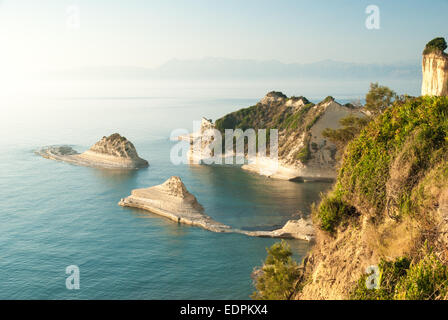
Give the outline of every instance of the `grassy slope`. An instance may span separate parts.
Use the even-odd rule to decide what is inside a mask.
[[[446,270],[448,240],[445,235],[447,231],[445,219],[448,215],[448,97],[420,97],[396,104],[365,128],[360,136],[348,145],[334,190],[324,196],[321,203],[314,211],[314,217],[321,230],[316,246],[305,261],[303,288],[296,298],[347,298],[351,295],[355,298],[441,298],[446,294],[435,290],[431,285],[441,285],[448,277]],[[364,269],[371,264],[380,264],[385,291],[372,296],[370,291],[366,291]],[[407,257],[411,264],[400,264],[400,257]],[[395,279],[390,286],[385,286],[387,278]],[[397,263],[403,269],[386,268]],[[407,291],[415,293],[407,297]],[[413,289],[409,289],[410,284],[414,284]]]

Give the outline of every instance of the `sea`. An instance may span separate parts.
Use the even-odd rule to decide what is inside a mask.
[[[172,164],[170,153],[176,142],[169,139],[175,129],[193,130],[193,122],[206,117],[214,120],[230,112],[253,105],[269,91],[276,89],[290,95],[305,95],[303,91],[309,92],[309,99],[317,102],[329,94],[343,102],[361,98],[369,83],[352,85],[337,83],[314,85],[307,83],[252,83],[147,83],[127,81],[123,83],[90,83],[85,81],[64,86],[59,83],[50,83],[41,91],[35,89],[31,95],[14,94],[0,98],[0,299],[248,299],[254,290],[251,272],[266,259],[266,249],[279,240],[248,237],[244,235],[215,233],[198,228],[179,224],[142,210],[120,207],[117,203],[134,189],[158,185],[172,176],[178,176],[203,206],[207,215],[218,221],[236,228],[251,230],[272,230],[297,217],[298,212],[309,214],[311,205],[319,200],[320,193],[330,189],[332,184],[323,182],[303,183],[275,180],[241,170],[240,166]],[[81,152],[103,137],[117,132],[133,142],[140,156],[150,162],[150,168],[132,171],[108,170],[77,166],[42,158],[34,153],[42,146],[65,144]],[[307,241],[287,240],[298,263],[311,248]],[[67,288],[67,266],[76,266],[79,271],[79,289]]]

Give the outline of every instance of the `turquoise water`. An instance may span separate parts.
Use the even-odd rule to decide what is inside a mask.
[[[232,226],[245,229],[271,229],[282,225],[299,210],[307,212],[312,202],[317,200],[319,192],[330,187],[327,183],[297,183],[272,180],[241,170],[237,167],[172,165],[168,157],[173,143],[168,140],[171,130],[178,128],[192,129],[192,121],[205,116],[214,119],[238,108],[251,105],[258,99],[244,98],[239,99],[200,97],[180,98],[154,96],[143,98],[93,98],[22,100],[3,102],[0,112],[0,186],[2,193],[0,201],[0,299],[246,299],[253,291],[250,275],[254,266],[259,265],[266,256],[265,248],[275,243],[274,239],[252,238],[236,234],[218,234],[193,227],[178,225],[158,216],[139,210],[119,207],[116,203],[133,189],[160,184],[173,175],[178,175],[213,219]],[[70,165],[41,158],[32,152],[40,146],[55,144],[69,144],[79,151],[83,151],[100,138],[115,132],[121,133],[134,143],[141,157],[150,161],[150,168],[133,172],[110,171]],[[67,290],[65,284],[65,267],[76,264],[80,269],[80,290]],[[309,249],[309,243],[302,241],[289,241],[298,261]]]

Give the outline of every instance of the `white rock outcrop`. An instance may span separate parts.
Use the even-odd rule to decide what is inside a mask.
[[[361,117],[366,116],[359,109],[355,109],[344,106],[333,100],[329,100],[316,104],[313,108],[318,115],[316,120],[307,131],[299,132],[291,132],[279,131],[279,156],[277,160],[269,157],[257,157],[253,162],[242,166],[242,169],[277,179],[288,180],[296,180],[305,181],[309,180],[318,181],[323,181],[335,179],[337,174],[336,168],[337,162],[335,157],[336,151],[336,146],[327,139],[322,136],[322,132],[327,128],[334,129],[340,128],[339,120],[350,115]],[[308,146],[313,158],[305,164],[298,160],[296,156],[300,149]],[[300,112],[305,105],[301,99],[294,101],[291,99],[286,101],[285,106],[296,106],[297,110],[296,112]],[[293,101],[292,103],[288,104],[289,101]]]
[[[448,55],[440,51],[436,51],[423,55],[422,66],[423,79],[422,82],[422,88],[421,95],[438,96],[448,96]]]
[[[200,124],[199,130],[190,134],[179,136],[178,135],[177,140],[181,140],[189,142],[190,146],[187,156],[187,160],[192,164],[201,164],[205,160],[210,158],[212,153],[211,150],[211,145],[214,138],[213,133],[215,129],[215,126],[212,121],[208,119],[203,117]]]
[[[83,153],[79,153],[71,148],[70,146],[51,146],[42,148],[35,152],[47,159],[62,161],[78,165],[103,168],[112,169],[136,169],[148,167],[149,163],[145,160],[139,157],[134,145],[128,140],[117,133],[114,133],[108,137],[104,137],[89,149]]]
[[[204,214],[204,209],[198,202],[194,195],[188,192],[185,186],[179,177],[173,176],[161,185],[140,189],[136,189],[132,191],[130,196],[120,200],[119,205],[125,207],[133,207],[143,209],[167,218],[176,222],[200,227],[215,232],[229,232],[230,227],[216,221]]]
[[[322,136],[322,132],[327,128],[334,129],[340,128],[339,120],[350,115],[358,117],[365,117],[366,115],[361,108],[341,105],[330,97],[313,106],[305,97],[288,97],[280,92],[272,91],[262,98],[258,104],[252,108],[262,109],[261,114],[268,114],[272,116],[268,119],[258,120],[261,125],[266,125],[266,121],[273,118],[281,118],[291,110],[292,114],[296,116],[295,123],[301,123],[301,127],[296,130],[287,130],[280,127],[278,133],[278,158],[259,154],[242,165],[242,169],[273,178],[285,180],[316,181],[324,181],[333,180],[337,175],[336,167],[337,163],[336,154],[337,148],[332,142]],[[212,132],[215,128],[214,122],[203,117],[199,130],[191,134],[178,137],[178,139],[191,142],[188,154],[188,159],[191,163],[200,164],[211,158],[214,139],[206,132]],[[297,156],[306,147],[311,155],[309,160],[305,163],[299,160]],[[283,125],[288,125],[285,119]]]
[[[205,214],[203,208],[198,202],[195,196],[188,191],[179,177],[173,176],[162,184],[152,187],[133,190],[129,196],[120,200],[118,205],[125,207],[132,207],[142,209],[169,219],[175,222],[198,227],[214,232],[223,233],[235,233],[253,237],[263,237],[282,238],[299,239],[309,241],[314,240],[314,229],[310,219],[302,217],[298,220],[291,220],[287,222],[283,228],[272,231],[248,231],[239,229],[235,229],[214,220]]]

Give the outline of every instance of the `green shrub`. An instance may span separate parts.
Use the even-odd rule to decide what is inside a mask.
[[[426,249],[421,259],[416,263],[411,263],[408,258],[398,258],[394,261],[388,261],[382,260],[379,265],[379,288],[375,289],[367,289],[366,284],[367,274],[361,276],[356,286],[352,292],[350,298],[356,300],[395,300],[399,299],[414,300],[423,300],[446,299],[448,292],[448,267],[441,262],[434,253]]]
[[[336,194],[330,194],[328,195],[322,195],[322,200],[317,210],[317,214],[320,221],[320,228],[328,232],[333,233],[338,225],[343,219],[356,214],[356,209],[348,205]]]
[[[429,253],[416,264],[411,266],[407,272],[406,277],[403,277],[396,287],[395,299],[420,300],[446,299],[448,292],[448,268],[438,259],[434,253]]]
[[[369,275],[365,274],[361,276],[355,288],[351,294],[350,298],[354,300],[390,300],[394,298],[395,287],[402,277],[406,275],[406,272],[410,265],[410,259],[403,257],[405,258],[398,258],[394,261],[389,261],[381,260],[381,261],[378,267],[379,270],[378,289],[367,289],[366,285],[366,281]]]
[[[448,143],[448,97],[421,97],[410,99],[405,102],[398,102],[369,124],[356,139],[351,142],[346,149],[336,185],[336,189],[348,199],[356,198],[359,204],[365,205],[373,208],[379,213],[383,211],[387,203],[386,184],[389,180],[391,163],[402,150],[404,145],[408,143],[407,149],[412,150],[415,162],[412,166],[412,176],[416,177],[429,167],[441,161],[436,156],[447,151]],[[412,181],[409,181],[409,185],[402,190],[398,190],[398,199],[402,199],[404,209],[409,209],[408,194],[412,188]]]
[[[388,202],[386,186],[390,178],[390,171],[392,163],[403,150],[406,152],[407,161],[411,162],[410,178],[400,189],[395,189],[397,204],[399,212],[397,218],[403,214],[412,214],[414,210],[414,204],[411,196],[414,184],[418,181],[417,177],[433,166],[441,162],[448,149],[448,97],[419,97],[396,102],[393,107],[389,108],[381,115],[369,123],[354,140],[349,143],[346,149],[333,193],[339,197],[328,196],[323,199],[318,215],[321,219],[322,229],[332,232],[341,220],[343,210],[339,209],[338,203],[343,201],[351,203],[355,200],[355,205],[359,207],[369,207],[379,214],[383,212]]]
[[[311,158],[311,152],[309,148],[309,146],[307,142],[304,142],[307,144],[304,146],[297,152],[296,157],[299,160],[303,163],[306,164]]]
[[[327,128],[322,132],[322,136],[326,138],[332,142],[337,146],[338,150],[343,150],[349,142],[353,140],[360,132],[370,121],[371,119],[367,117],[359,117],[351,115],[340,119],[339,122],[342,127],[339,129],[333,129]]]
[[[288,244],[283,240],[266,249],[268,254],[263,266],[254,272],[254,279],[256,290],[251,297],[257,300],[289,300],[294,292],[295,284],[299,275],[299,268],[296,262],[292,258],[292,253]]]
[[[444,38],[443,37],[440,37],[436,38],[427,43],[427,44],[425,47],[423,54],[428,54],[435,51],[440,51],[442,52],[447,49],[447,44]]]
[[[326,103],[331,101],[335,101],[334,97],[330,96],[327,96],[322,102],[322,103]]]
[[[278,123],[278,128],[281,129],[287,129],[287,131],[291,131],[296,130],[304,123],[305,117],[306,115],[314,105],[313,103],[309,103],[304,106],[297,112],[289,115],[284,119],[284,121]]]
[[[267,95],[279,97],[283,98],[287,98],[287,96],[281,92],[279,91],[272,91],[267,94]]]

